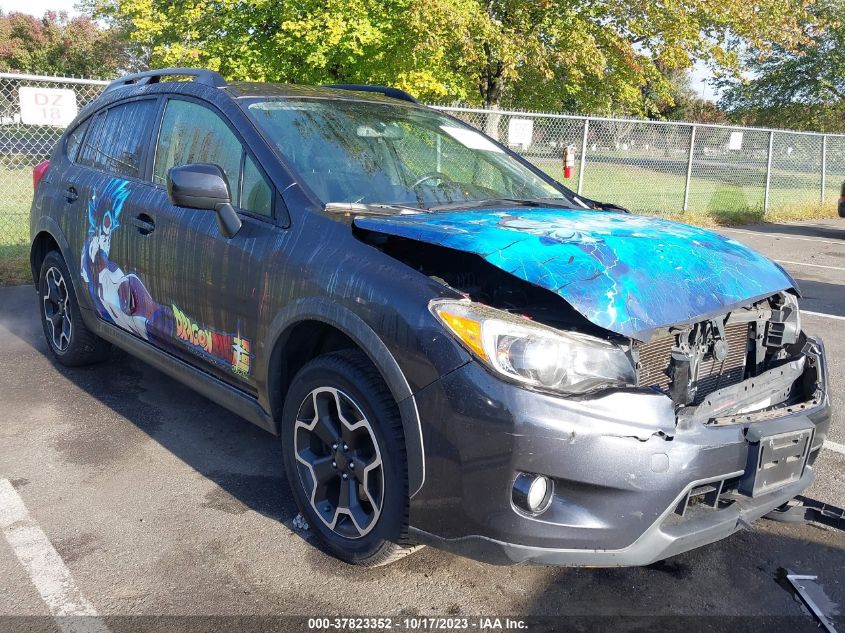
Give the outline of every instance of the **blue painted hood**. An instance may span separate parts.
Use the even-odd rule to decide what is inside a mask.
[[[636,338],[653,329],[705,317],[794,286],[794,281],[780,266],[743,245],[714,232],[653,217],[603,211],[517,208],[511,209],[473,210],[385,217],[358,217],[353,222],[360,228],[434,244],[479,255],[492,264],[525,281],[557,293],[590,321],[610,331]]]

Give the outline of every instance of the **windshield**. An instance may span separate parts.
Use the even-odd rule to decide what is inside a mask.
[[[474,129],[431,111],[389,104],[347,101],[293,100],[258,100],[247,105],[249,113],[302,179],[324,203],[393,204],[426,208],[438,205],[494,199],[565,199],[565,195],[549,182],[535,174]]]

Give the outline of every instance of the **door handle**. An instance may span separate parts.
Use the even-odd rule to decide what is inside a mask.
[[[77,191],[75,187],[71,185],[66,188],[65,193],[65,198],[68,203],[72,203],[76,201],[79,196]]]
[[[133,218],[132,222],[137,228],[140,233],[145,236],[151,234],[155,229],[155,223],[152,217],[144,213],[142,213]]]

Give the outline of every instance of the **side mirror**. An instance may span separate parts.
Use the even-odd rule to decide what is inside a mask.
[[[174,205],[188,208],[212,210],[216,211],[221,232],[228,238],[234,237],[242,226],[241,221],[231,204],[230,188],[225,174],[218,165],[198,163],[172,167],[167,173],[167,187],[170,200]]]

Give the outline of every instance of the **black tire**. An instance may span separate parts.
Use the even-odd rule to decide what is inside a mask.
[[[402,425],[397,405],[379,372],[362,352],[349,350],[323,355],[311,361],[296,374],[286,396],[281,421],[281,441],[287,478],[300,511],[330,553],[350,564],[371,567],[392,563],[420,547],[408,540],[408,474]],[[378,494],[362,497],[359,491],[356,503],[372,509],[372,518],[365,534],[352,519],[352,514],[343,515],[342,498],[332,505],[328,498],[317,504],[340,525],[345,522],[347,531],[360,533],[352,537],[338,527],[334,529],[322,519],[311,499],[318,489],[315,472],[298,459],[315,445],[320,461],[337,454],[337,462],[347,464],[338,469],[333,460],[331,467],[340,472],[326,471],[332,482],[321,486],[319,490],[330,490],[332,486],[354,485],[339,479],[350,463],[340,452],[347,444],[343,438],[341,447],[335,448],[296,421],[302,418],[317,420],[317,400],[332,390],[338,411],[344,405],[365,416],[356,423],[366,425],[355,432],[365,439],[356,439],[353,451],[366,450],[367,437],[376,439],[377,451],[369,463],[380,461],[380,467],[361,478],[360,471],[347,471],[357,479],[354,490],[366,490],[368,474],[376,473],[375,480],[381,484],[380,510],[370,503]],[[339,426],[341,433],[351,432]],[[303,449],[305,437],[310,443]]]
[[[108,355],[111,347],[109,343],[92,333],[83,322],[76,296],[72,279],[63,257],[56,251],[50,251],[45,258],[39,274],[39,308],[43,327],[48,346],[58,361],[65,366],[78,366],[91,364],[103,361]]]

